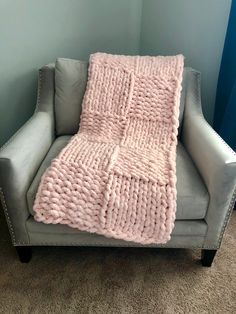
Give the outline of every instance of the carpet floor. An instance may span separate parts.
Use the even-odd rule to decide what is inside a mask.
[[[166,314],[193,313],[201,314],[210,313],[215,314],[236,313],[236,211],[233,214],[221,247],[211,268],[202,268],[199,261],[200,251],[172,249],[104,248],[59,248],[39,247],[34,249],[32,261],[28,264],[21,264],[18,260],[14,249],[11,245],[5,221],[1,211],[0,216],[0,312],[5,314],[14,313],[47,313],[116,314],[138,314],[151,313]]]

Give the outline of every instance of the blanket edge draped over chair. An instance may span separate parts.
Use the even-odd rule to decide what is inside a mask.
[[[183,56],[159,57],[122,56],[97,53],[91,55],[86,92],[84,98],[79,132],[75,135],[52,163],[43,176],[36,197],[34,207],[36,221],[47,223],[58,223],[65,224],[83,231],[94,232],[107,236],[145,244],[154,243],[166,243],[169,239],[174,226],[176,207],[176,152],[179,108],[182,76],[183,70]]]

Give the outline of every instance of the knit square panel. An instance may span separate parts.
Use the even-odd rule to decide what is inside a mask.
[[[157,121],[150,121],[146,124],[144,119],[137,118],[133,117],[128,117],[126,123],[123,135],[122,141],[122,145],[129,147],[136,147],[142,149],[149,148],[156,151],[156,153],[163,150],[169,150],[170,146],[175,144],[175,142],[172,143],[171,136],[172,138],[172,129],[169,123],[162,122],[159,126]],[[167,147],[166,143],[170,143]]]
[[[84,111],[88,111],[95,114],[99,113],[107,115],[116,115],[121,116],[125,114],[128,110],[127,104],[129,99],[130,90],[132,81],[131,73],[123,69],[115,68],[111,66],[101,66],[95,62],[90,65],[89,71],[89,75],[91,77],[88,84],[84,99],[83,108]],[[94,73],[95,75],[90,75],[90,73]]]
[[[172,124],[173,111],[174,107],[174,95],[176,92],[177,80],[171,77],[169,78],[165,78],[152,75],[153,76],[141,75],[135,75],[131,98],[130,103],[130,108],[127,116],[142,120],[144,124],[148,124],[149,121],[162,122],[164,121],[170,125]]]
[[[100,216],[101,229],[100,233],[104,233],[104,229],[111,236],[129,241],[140,242],[144,244],[157,243],[162,243],[170,240],[170,233],[174,226],[173,219],[175,215],[176,207],[174,200],[175,198],[175,190],[166,185],[162,186],[155,182],[143,180],[139,178],[123,176],[112,171],[110,172],[108,182],[105,189],[103,205]]]
[[[102,113],[104,114],[98,112],[94,113],[89,111],[85,111],[82,115],[81,119],[80,130],[80,135],[84,137],[85,139],[96,142],[108,142],[116,144],[120,143],[122,138],[125,124],[125,119],[122,118],[122,116],[115,114],[112,115],[108,113]]]
[[[156,182],[161,185],[169,184],[170,180],[169,172],[171,171],[168,160],[166,157],[164,151],[159,154],[154,150],[148,149],[125,147],[120,147],[116,160],[113,164],[113,168],[114,172],[120,175],[125,176],[128,178],[139,178],[147,182],[149,181]]]
[[[59,154],[58,158],[68,164],[77,164],[83,167],[92,169],[92,171],[99,170],[107,170],[109,164],[116,146],[114,143],[101,142],[97,141],[88,140],[82,136],[74,136],[68,145],[69,150],[64,150]]]
[[[100,210],[102,203],[104,191],[109,176],[103,171],[85,167],[82,163],[69,163],[62,160],[54,160],[43,176],[42,178],[42,182],[37,193],[42,197],[36,199],[34,206],[36,212],[35,217],[36,221],[56,224],[59,223],[68,225],[74,228],[78,228],[83,231],[97,232],[100,218]]]

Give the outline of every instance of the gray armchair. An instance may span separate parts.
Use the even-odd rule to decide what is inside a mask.
[[[48,225],[34,221],[32,208],[36,192],[42,175],[52,160],[68,142],[72,135],[78,131],[82,100],[87,80],[87,62],[65,59],[58,59],[55,64],[46,65],[39,70],[38,91],[38,97],[35,112],[31,118],[0,150],[0,194],[13,245],[15,246],[22,262],[29,262],[31,255],[31,247],[36,246],[113,246],[132,247],[143,246],[136,243],[122,241],[84,232],[62,225]],[[200,73],[190,68],[184,68],[183,88],[181,96],[179,138],[177,150],[177,216],[171,240],[165,245],[148,245],[148,247],[157,247],[202,249],[202,265],[210,266],[217,250],[221,244],[222,238],[234,204],[236,193],[236,155],[215,132],[204,119],[202,113],[200,95]]]

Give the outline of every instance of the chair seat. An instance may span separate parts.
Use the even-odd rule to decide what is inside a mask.
[[[176,220],[189,220],[204,219],[207,209],[209,200],[209,196],[206,188],[190,157],[181,143],[179,141],[177,148],[177,159],[176,163],[177,179],[177,207]],[[42,163],[28,191],[27,195],[27,199],[30,213],[34,215],[33,209],[33,205],[35,197],[40,181],[41,177],[45,171],[50,164],[52,159],[56,157],[62,149],[67,144],[71,137],[72,136],[59,136],[54,142],[45,158]]]

